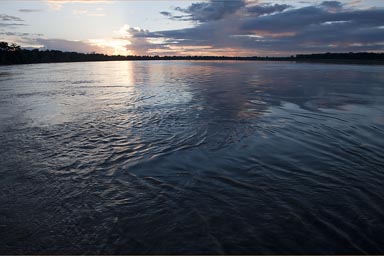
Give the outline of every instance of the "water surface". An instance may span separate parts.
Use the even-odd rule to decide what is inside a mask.
[[[172,253],[209,254],[213,253],[252,254],[384,254],[384,66],[305,64],[277,62],[137,61],[22,65],[0,66],[0,254],[138,254],[143,253],[168,254]]]

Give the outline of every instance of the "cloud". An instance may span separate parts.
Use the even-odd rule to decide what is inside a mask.
[[[166,11],[161,13],[172,20],[190,20],[198,22],[191,28],[162,31],[148,32],[132,37],[164,38],[162,46],[166,46],[173,42],[172,48],[205,47],[207,53],[212,52],[224,52],[229,49],[240,54],[253,55],[259,54],[284,55],[304,52],[347,51],[384,51],[384,8],[359,9],[350,5],[344,5],[338,1],[324,1],[316,5],[310,2],[305,6],[299,7],[282,4],[261,3],[246,1],[226,2],[211,1],[193,4],[186,8],[174,8],[184,14],[178,19],[173,13]]]
[[[165,11],[161,11],[160,14],[161,14],[168,17],[172,17],[172,13]]]
[[[119,36],[118,39],[127,41],[125,46],[126,50],[132,54],[139,55],[146,55],[151,53],[155,49],[159,50],[168,49],[167,45],[163,44],[164,40],[160,39],[160,43],[158,39],[162,37],[162,36],[144,29],[131,27],[129,25],[125,24],[120,30],[115,32]]]
[[[13,32],[0,32],[0,35],[10,36],[14,36],[23,37],[31,35],[30,33]]]
[[[76,52],[89,53],[94,52],[101,53],[105,52],[105,49],[101,47],[85,42],[81,41],[73,41],[61,39],[48,39],[39,38],[32,40],[36,43],[42,45],[42,49],[56,50],[72,52]]]
[[[258,16],[280,12],[281,12],[291,7],[290,5],[284,4],[273,4],[275,5],[269,4],[265,4],[261,5],[257,5],[251,6],[248,8],[247,7],[247,11],[254,14]]]
[[[27,13],[42,12],[42,10],[40,9],[20,9],[17,11]]]
[[[24,20],[18,17],[4,14],[0,14],[0,20],[3,21],[19,22],[20,20],[20,22],[24,21]]]
[[[18,17],[4,14],[0,14],[0,27],[9,27],[20,26],[24,26],[25,24],[21,22],[24,22],[24,20]]]
[[[143,29],[130,27],[126,25],[125,26],[125,31],[126,35],[125,39],[127,39],[129,43],[126,47],[131,50],[136,54],[141,54],[139,55],[145,54],[152,48],[156,47],[155,46],[149,42],[148,35],[149,37],[149,31]]]
[[[242,28],[249,31],[255,30],[260,31],[273,31],[278,32],[295,31],[299,33],[313,29],[315,29],[326,24],[329,24],[341,22],[348,22],[357,28],[362,27],[379,26],[384,24],[384,20],[382,18],[384,13],[384,9],[376,9],[360,10],[341,12],[334,13],[314,6],[291,10],[277,14],[268,16],[251,18],[246,20],[243,25]],[[320,38],[325,35],[319,35]]]
[[[325,8],[329,11],[330,11],[334,12],[339,11],[341,10],[343,6],[341,2],[337,1],[324,1],[319,5]]]
[[[244,0],[232,0],[230,1],[214,1],[195,3],[191,4],[189,7],[185,8],[176,7],[175,10],[184,14],[182,15],[173,15],[168,12],[161,12],[163,15],[168,16],[174,19],[184,20],[188,20],[200,22],[205,22],[207,21],[223,19],[229,15],[234,13],[246,5]]]

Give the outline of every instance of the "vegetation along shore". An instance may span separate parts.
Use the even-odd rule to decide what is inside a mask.
[[[338,63],[343,64],[384,64],[384,53],[359,52],[357,53],[331,53],[309,54],[299,54],[294,56],[280,57],[272,57],[268,56],[262,57],[257,56],[243,57],[217,56],[157,56],[159,55],[152,56],[148,55],[142,56],[130,55],[126,56],[118,55],[108,55],[96,53],[89,53],[67,52],[56,50],[23,49],[19,46],[15,44],[10,44],[6,42],[0,42],[0,65],[26,64],[41,63],[72,62],[106,61],[118,61],[129,60],[133,61],[138,60],[228,60],[251,61],[281,61],[304,62]]]

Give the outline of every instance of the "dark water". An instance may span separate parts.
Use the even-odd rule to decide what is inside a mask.
[[[372,66],[245,62],[149,62],[111,62],[0,66],[0,253],[15,254],[129,254],[152,253],[161,254],[178,253],[209,254],[213,253],[250,254],[384,254],[384,66]]]

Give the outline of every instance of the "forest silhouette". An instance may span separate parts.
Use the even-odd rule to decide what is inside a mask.
[[[41,63],[72,62],[106,61],[118,61],[129,60],[133,61],[138,60],[224,60],[259,61],[285,61],[308,62],[342,63],[384,64],[384,53],[379,53],[361,52],[355,53],[351,52],[347,53],[331,53],[309,54],[299,54],[294,56],[284,57],[272,57],[268,56],[262,57],[257,56],[243,57],[215,56],[163,56],[153,55],[155,56],[145,55],[141,56],[133,55],[124,56],[120,55],[108,55],[96,53],[65,52],[57,50],[22,49],[19,45],[13,43],[9,44],[8,42],[0,42],[0,65],[26,64]]]

